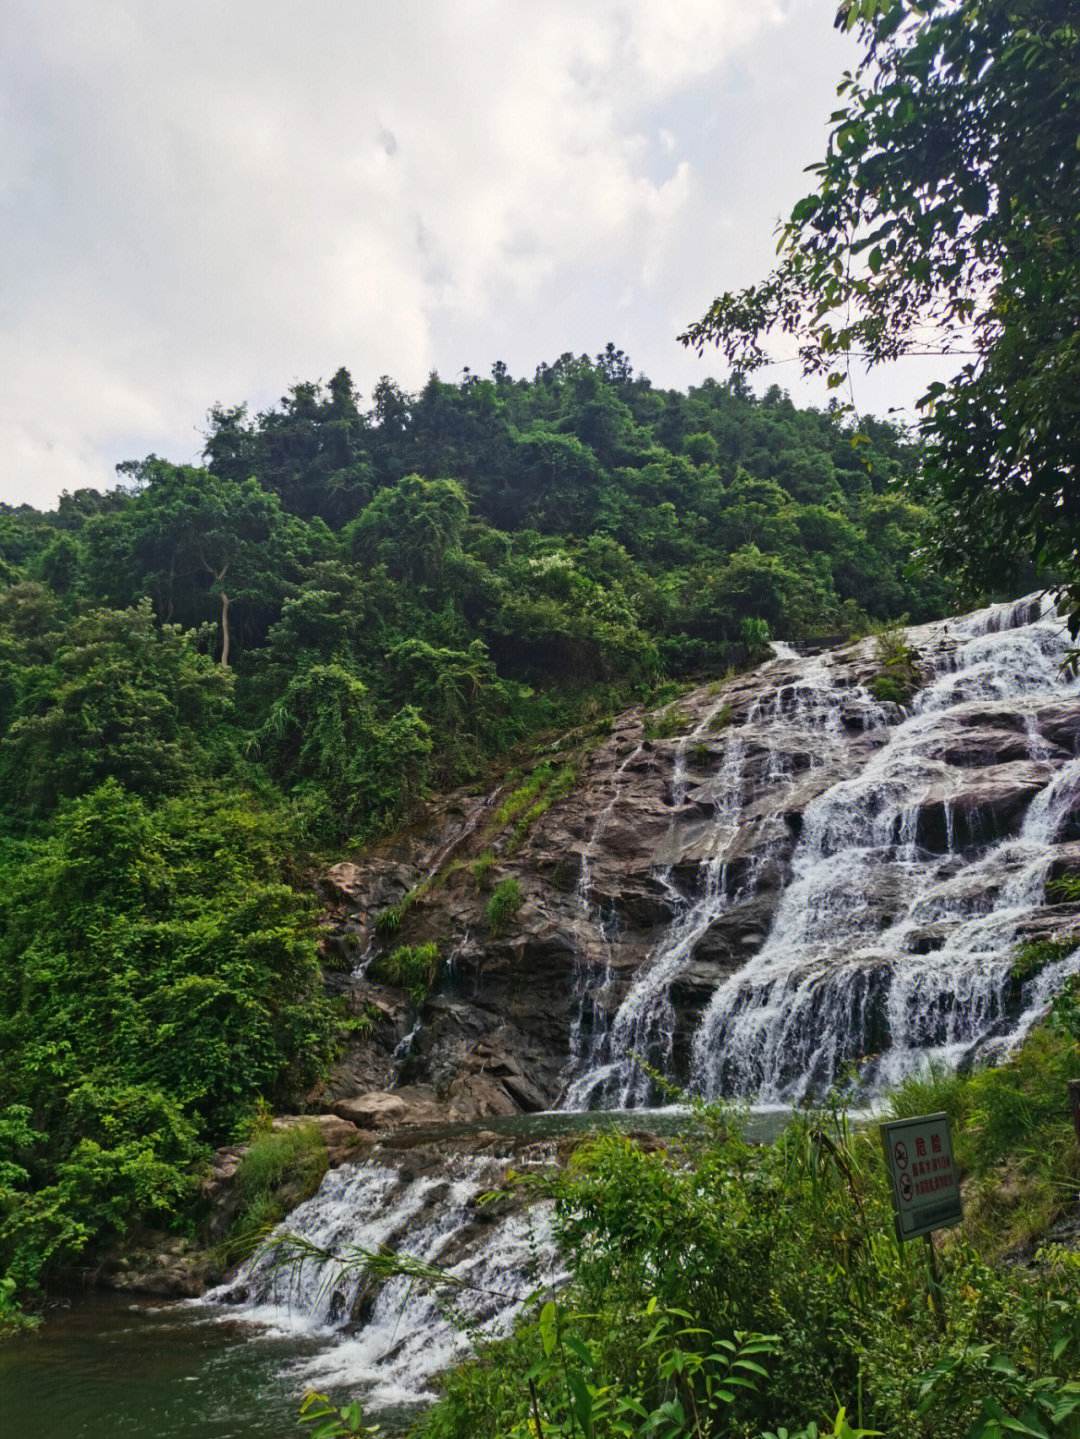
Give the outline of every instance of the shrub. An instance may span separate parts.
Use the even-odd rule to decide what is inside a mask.
[[[264,1130],[256,1135],[240,1161],[234,1180],[240,1201],[240,1207],[230,1235],[230,1245],[244,1248],[283,1218],[290,1209],[316,1192],[328,1167],[327,1150],[318,1127],[312,1122],[283,1128]]]
[[[690,716],[680,707],[672,705],[647,717],[645,721],[643,733],[645,738],[650,740],[667,739],[684,734],[688,731],[692,723]]]
[[[485,909],[485,916],[491,935],[496,936],[505,933],[524,902],[524,897],[518,879],[509,876],[497,885],[490,898]]]
[[[513,854],[521,846],[531,829],[556,801],[568,793],[576,779],[576,770],[571,766],[565,766],[552,774],[534,802],[520,815],[508,840],[505,849],[508,855]]]
[[[922,677],[918,668],[916,651],[908,645],[905,631],[899,623],[879,628],[875,636],[875,656],[881,668],[866,686],[874,698],[881,702],[890,702],[903,706],[907,705],[922,682]]]
[[[1033,939],[1025,942],[1018,946],[1014,952],[1010,975],[1016,982],[1025,982],[1039,974],[1046,966],[1068,956],[1080,943],[1080,935]]]
[[[1080,873],[1068,873],[1051,880],[1046,887],[1048,897],[1058,902],[1075,902],[1080,901]]]
[[[494,853],[490,850],[486,850],[472,863],[471,872],[479,888],[484,889],[490,885],[490,871],[496,862]]]
[[[734,715],[731,703],[725,702],[710,718],[707,725],[707,729],[710,734],[721,732],[733,723]]]
[[[437,945],[432,942],[411,946],[399,946],[386,955],[377,957],[372,963],[368,972],[377,982],[388,984],[406,990],[416,1004],[420,1004],[428,993],[437,973],[440,958]]]
[[[943,1265],[948,1331],[939,1333],[928,1299],[921,1255],[893,1238],[890,1196],[876,1126],[860,1131],[832,1112],[798,1115],[773,1146],[745,1142],[737,1113],[699,1106],[703,1126],[669,1147],[645,1149],[626,1135],[606,1134],[580,1146],[564,1170],[523,1181],[554,1199],[554,1224],[569,1282],[556,1302],[543,1295],[508,1339],[482,1344],[478,1356],[444,1378],[444,1398],[419,1422],[422,1439],[459,1439],[472,1434],[614,1436],[657,1433],[681,1439],[720,1435],[856,1436],[876,1432],[918,1439],[985,1439],[1003,1433],[1067,1434],[1080,1390],[1061,1377],[1074,1371],[1080,1336],[1080,1265],[1044,1260],[1038,1269],[988,1266],[962,1235],[953,1234]],[[973,1081],[934,1072],[904,1088],[907,1102],[966,1111]],[[1003,1421],[996,1429],[979,1422],[997,1411]]]
[[[380,912],[375,919],[375,930],[379,935],[386,936],[395,934],[399,929],[408,906],[401,902],[400,904],[388,907]]]

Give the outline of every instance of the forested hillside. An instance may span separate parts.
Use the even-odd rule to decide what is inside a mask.
[[[120,488],[65,495],[56,511],[0,509],[0,792],[3,796],[3,883],[0,895],[0,1143],[0,1251],[20,1287],[133,1218],[181,1211],[196,1191],[190,1162],[243,1127],[258,1103],[295,1101],[332,1055],[341,1021],[322,993],[314,912],[303,883],[304,855],[355,846],[402,820],[427,791],[477,779],[490,761],[530,734],[602,715],[671,683],[760,659],[770,635],[793,639],[846,634],[906,613],[915,621],[942,612],[946,590],[930,573],[911,574],[923,516],[903,491],[916,455],[891,425],[798,409],[775,387],[757,399],[739,382],[681,393],[656,390],[611,346],[594,361],[567,356],[519,381],[502,366],[452,385],[433,377],[415,397],[383,378],[366,410],[348,372],[293,388],[277,407],[252,416],[241,406],[212,410],[201,468],[150,458],[121,466]]]

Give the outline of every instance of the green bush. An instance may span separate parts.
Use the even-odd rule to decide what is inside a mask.
[[[374,980],[406,990],[417,1005],[421,1003],[429,991],[435,979],[440,961],[439,950],[435,943],[430,942],[412,946],[399,946],[388,954],[377,956],[367,972]]]
[[[485,908],[485,918],[490,932],[494,937],[505,933],[522,906],[524,898],[519,881],[514,877],[506,877],[496,886]]]
[[[239,1197],[239,1209],[230,1234],[230,1248],[247,1249],[260,1236],[282,1219],[289,1210],[316,1192],[328,1167],[327,1149],[318,1126],[312,1122],[258,1132],[243,1155],[233,1180]]]
[[[730,703],[726,702],[710,717],[707,726],[708,732],[712,734],[718,733],[729,727],[733,723],[734,713]]]
[[[313,902],[284,881],[281,857],[285,844],[279,822],[249,795],[225,789],[169,800],[154,809],[112,780],[61,811],[47,838],[9,857],[0,893],[0,1112],[32,1111],[36,1133],[14,1159],[29,1175],[0,1204],[0,1258],[25,1288],[47,1265],[64,1263],[140,1220],[166,1225],[190,1204],[197,1191],[194,1166],[208,1146],[230,1141],[262,1101],[287,1104],[311,1087],[334,1051],[335,1015],[322,990]]]
[[[1011,1432],[1071,1437],[1080,1389],[1069,1377],[1080,1359],[1080,1266],[1073,1256],[1047,1256],[1036,1269],[989,1266],[962,1232],[946,1238],[942,1262],[947,1328],[940,1333],[930,1304],[921,1245],[898,1246],[893,1233],[891,1200],[876,1125],[860,1132],[832,1112],[799,1114],[772,1146],[746,1143],[737,1113],[698,1106],[702,1126],[666,1148],[643,1148],[630,1137],[610,1133],[582,1144],[563,1171],[519,1182],[553,1198],[561,1261],[571,1278],[556,1303],[543,1295],[508,1339],[482,1344],[476,1357],[443,1379],[443,1398],[419,1422],[422,1439],[467,1439],[473,1435],[590,1434],[599,1439],[660,1432],[670,1439],[711,1439],[715,1436],[903,1434],[906,1439],[991,1439]],[[907,1101],[967,1107],[940,1073],[905,1088]],[[985,1099],[975,1084],[973,1113]]]
[[[869,681],[867,688],[874,699],[881,703],[892,703],[902,706],[907,704],[911,696],[909,688],[894,676],[889,674],[880,674],[875,676]]]
[[[867,687],[874,698],[881,702],[892,702],[902,706],[907,706],[922,682],[915,651],[907,642],[906,633],[901,624],[891,624],[877,628],[875,635],[875,655],[881,669],[869,682]]]
[[[1046,966],[1066,957],[1074,951],[1080,943],[1080,935],[1059,936],[1029,940],[1018,946],[1014,952],[1010,973],[1012,979],[1018,982],[1025,982],[1039,974]]]
[[[486,850],[471,864],[471,872],[478,887],[482,890],[488,887],[490,883],[490,873],[496,862],[496,858],[492,850]]]
[[[1068,873],[1051,880],[1047,885],[1047,893],[1049,897],[1058,902],[1080,902],[1080,873]]]
[[[647,716],[644,725],[643,736],[649,740],[660,740],[672,738],[686,733],[692,725],[692,720],[685,710],[675,705],[670,705],[661,711]]]

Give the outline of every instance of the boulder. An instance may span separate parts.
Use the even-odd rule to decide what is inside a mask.
[[[444,1120],[445,1112],[431,1094],[414,1089],[410,1091],[374,1091],[337,1100],[332,1107],[333,1115],[350,1122],[358,1129],[372,1131],[390,1130],[404,1126],[436,1124]]]
[[[364,868],[352,862],[342,861],[330,867],[324,877],[324,884],[333,898],[354,903],[365,893],[368,883],[368,875]]]

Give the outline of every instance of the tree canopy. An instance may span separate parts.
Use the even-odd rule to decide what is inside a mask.
[[[934,516],[938,558],[978,593],[1037,563],[1068,589],[1074,634],[1080,626],[1080,492],[1077,482],[1080,453],[1080,129],[1080,28],[1073,0],[845,0],[835,23],[860,39],[863,59],[843,78],[825,157],[811,168],[817,188],[796,203],[780,233],[780,261],[762,283],[721,295],[682,339],[698,348],[715,342],[742,374],[768,363],[767,337],[777,333],[795,343],[805,371],[825,373],[833,387],[843,386],[855,359],[873,365],[912,355],[940,353],[962,359],[950,383],[931,383],[922,401],[923,495]]]

